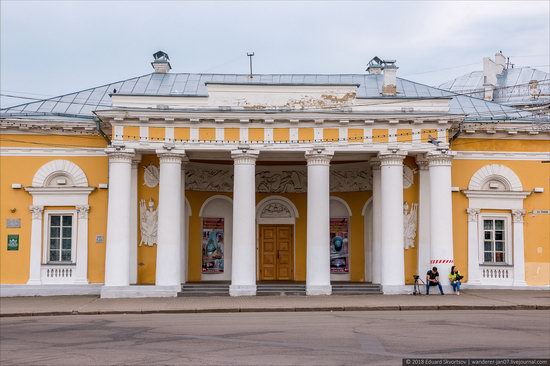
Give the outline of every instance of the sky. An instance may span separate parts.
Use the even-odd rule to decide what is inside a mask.
[[[375,56],[397,60],[399,77],[435,86],[471,71],[482,69],[482,58],[490,56],[501,50],[516,66],[531,66],[550,73],[550,1],[240,1],[47,1],[1,0],[0,5],[0,71],[1,107],[30,101],[5,96],[14,95],[30,98],[46,98],[150,73],[153,52],[161,50],[169,54],[173,72],[247,73],[249,65],[246,52],[254,52],[254,73],[364,73],[368,61]]]

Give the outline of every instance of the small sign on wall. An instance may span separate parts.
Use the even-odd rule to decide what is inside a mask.
[[[100,244],[104,242],[104,236],[102,235],[96,235],[96,243]]]
[[[21,228],[21,219],[19,218],[8,218],[6,221],[6,227],[9,228]]]
[[[19,247],[19,235],[17,234],[10,234],[8,235],[7,246],[7,250],[10,251],[18,251]]]

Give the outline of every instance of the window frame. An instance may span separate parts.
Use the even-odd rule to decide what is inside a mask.
[[[479,213],[478,230],[479,235],[478,238],[479,264],[485,266],[513,266],[512,227],[511,214],[501,213]],[[505,225],[504,230],[504,250],[505,262],[485,262],[484,255],[485,254],[484,245],[485,240],[484,237],[485,230],[484,229],[484,220],[503,220]]]
[[[78,218],[76,210],[44,210],[44,226],[43,259],[43,264],[52,265],[76,265],[77,235],[78,226],[77,223],[77,218]],[[57,215],[68,216],[72,216],[71,246],[71,262],[57,261],[49,261],[50,247],[50,224],[51,216],[59,216]],[[60,241],[60,249],[62,245]]]

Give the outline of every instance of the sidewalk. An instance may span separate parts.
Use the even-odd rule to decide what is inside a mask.
[[[333,296],[317,296],[313,297],[299,296],[235,297],[201,297],[118,299],[101,299],[96,296],[67,296],[0,298],[0,317],[22,316],[70,315],[150,313],[261,312],[293,311],[297,312],[314,311],[384,311],[419,310],[550,310],[550,291],[476,290],[469,290],[459,296],[451,294],[443,296],[434,294],[429,296],[395,295]]]

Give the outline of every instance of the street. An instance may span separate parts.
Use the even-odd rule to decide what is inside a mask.
[[[115,364],[148,365],[156,364],[165,365],[356,365],[364,364],[401,365],[401,359],[406,357],[491,358],[550,358],[550,312],[537,310],[532,311],[428,311],[315,312],[295,313],[286,312],[248,313],[115,315],[28,317],[0,318],[0,361],[1,365],[108,365]]]

